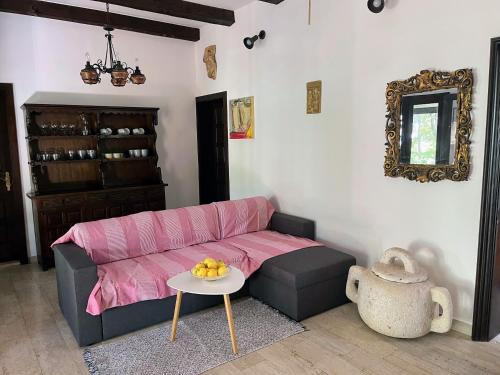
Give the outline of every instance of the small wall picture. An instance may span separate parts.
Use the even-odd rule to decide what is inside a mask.
[[[237,99],[230,100],[231,121],[230,128],[230,139],[253,139],[255,132],[254,105],[254,97],[246,97]]]
[[[322,82],[320,79],[319,81],[307,82],[307,114],[317,114],[321,113],[322,89]]]

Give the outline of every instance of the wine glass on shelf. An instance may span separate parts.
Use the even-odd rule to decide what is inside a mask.
[[[49,128],[49,124],[45,122],[42,122],[39,127],[40,129],[40,134],[44,136],[48,134]]]
[[[68,135],[68,124],[63,122],[62,124],[61,122],[59,129],[60,135],[64,136],[67,135]]]
[[[80,115],[82,126],[82,135],[86,136],[90,134],[89,122],[85,114],[84,113],[80,114]]]
[[[58,131],[59,124],[57,123],[59,122],[52,122],[50,125],[50,135],[54,136],[57,135]]]

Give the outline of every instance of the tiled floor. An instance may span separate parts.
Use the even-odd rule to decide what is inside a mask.
[[[454,374],[463,375],[486,374],[500,374],[500,343],[473,343],[464,336],[454,332],[444,335],[432,334],[418,340],[398,340],[382,336],[368,329],[359,318],[354,305],[346,305],[304,321],[307,331],[212,370],[208,374],[316,374]],[[42,273],[36,265],[22,266],[10,264],[0,264],[0,368],[2,375],[42,374],[49,375],[88,374],[81,355],[81,350],[77,345],[58,307],[54,270]]]

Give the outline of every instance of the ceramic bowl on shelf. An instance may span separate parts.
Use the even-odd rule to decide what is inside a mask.
[[[134,128],[132,131],[133,134],[136,135],[141,135],[145,134],[145,130],[142,128]]]
[[[130,135],[130,129],[126,128],[120,128],[122,129],[118,129],[118,134],[121,135]]]
[[[103,135],[111,135],[112,133],[112,129],[108,128],[104,128],[100,129],[100,134]]]
[[[105,153],[104,155],[105,159],[113,159],[113,154],[111,153]]]
[[[141,149],[141,157],[148,157],[149,153],[149,150],[147,149]]]
[[[120,159],[124,157],[124,153],[114,153],[112,154],[114,159]]]

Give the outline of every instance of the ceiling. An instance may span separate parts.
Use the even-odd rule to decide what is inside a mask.
[[[120,0],[0,0],[0,12],[5,12],[72,22],[102,27],[104,24],[108,23],[117,30],[123,30],[195,42],[199,40],[203,27],[208,24],[215,24],[227,27],[233,25],[237,20],[234,11],[255,1],[277,5],[285,0]],[[110,3],[108,15],[106,12],[106,3]]]

